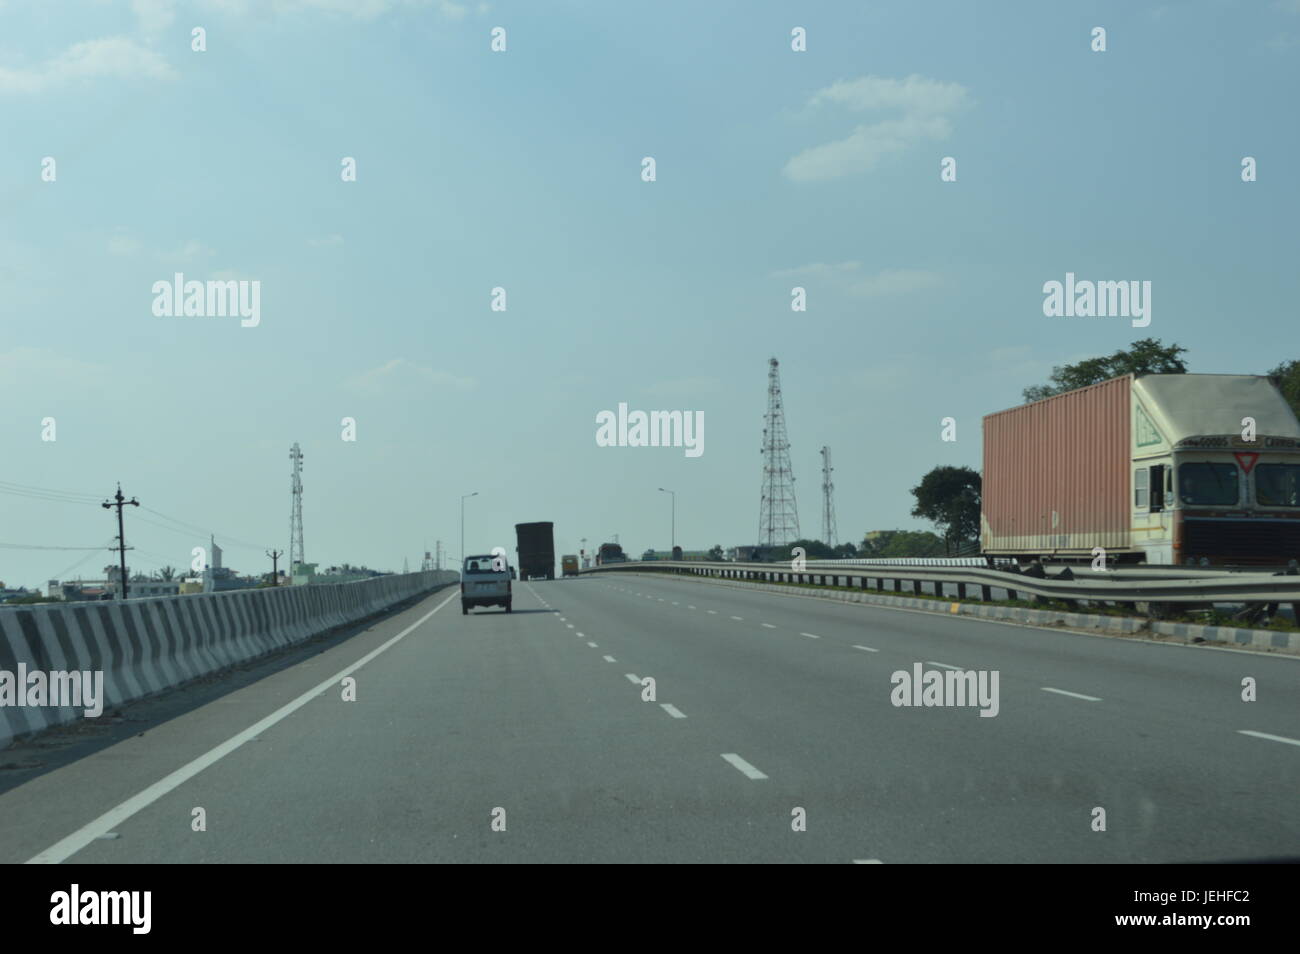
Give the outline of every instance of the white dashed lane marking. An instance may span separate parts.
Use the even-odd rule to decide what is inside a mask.
[[[808,638],[817,639],[822,638],[818,635],[805,632],[802,632],[799,634]]]
[[[629,681],[635,684],[640,684],[640,679],[634,674],[630,673],[626,673],[625,676]]]
[[[749,778],[755,780],[767,779],[767,776],[735,753],[723,753],[721,757]]]
[[[864,651],[869,652],[878,652],[879,650],[872,648],[854,644],[853,648]]]
[[[683,719],[687,717],[674,706],[670,704],[664,703],[661,706],[672,718]]]
[[[1262,739],[1300,746],[1300,740],[1290,738],[1251,730],[1238,730],[1240,734]]]
[[[610,663],[618,662],[615,658],[609,655],[604,655],[604,660]]]
[[[1049,687],[1041,687],[1042,691],[1057,694],[1087,701],[1103,701],[1099,698]]]

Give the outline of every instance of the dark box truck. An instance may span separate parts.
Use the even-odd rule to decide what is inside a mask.
[[[552,522],[519,523],[515,526],[517,538],[517,563],[521,580],[526,580],[532,577],[541,577],[548,580],[554,580],[555,556]]]

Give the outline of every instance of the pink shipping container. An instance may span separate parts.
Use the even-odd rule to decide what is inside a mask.
[[[1130,548],[1130,402],[1132,374],[1112,380],[986,416],[983,421],[983,452],[981,542],[984,553],[1012,555],[1068,554],[1087,555],[1098,545],[1112,552]]]

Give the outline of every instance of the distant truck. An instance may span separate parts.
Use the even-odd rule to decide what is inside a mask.
[[[562,577],[579,576],[579,561],[577,555],[564,555],[561,559]]]
[[[605,543],[600,546],[597,554],[596,565],[603,565],[613,563],[627,562],[627,558],[619,544],[615,543]]]
[[[555,554],[552,522],[519,523],[515,526],[517,538],[517,563],[520,580],[527,580],[533,577],[539,577],[549,580],[554,580]]]
[[[1211,565],[1280,565],[1300,557],[1300,423],[1272,381],[1264,376],[1207,374],[1131,374],[990,415],[983,419],[981,550],[987,556],[1058,560],[1093,560],[1103,547],[1107,561]]]

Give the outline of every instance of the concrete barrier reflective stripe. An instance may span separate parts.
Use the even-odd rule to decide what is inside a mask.
[[[0,669],[17,675],[19,664],[41,672],[84,670],[104,672],[104,711],[270,653],[366,617],[402,601],[459,581],[456,571],[426,571],[345,583],[255,589],[110,602],[38,604],[0,608]],[[0,749],[16,738],[83,718],[82,708],[0,705]]]

